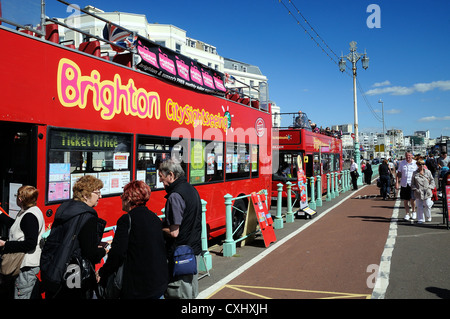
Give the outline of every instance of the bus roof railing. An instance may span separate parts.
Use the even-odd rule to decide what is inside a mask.
[[[110,41],[98,36],[94,35],[90,33],[74,27],[68,25],[56,19],[52,18],[47,18],[46,21],[49,21],[57,24],[62,26],[63,27],[80,33],[90,38],[94,38],[98,40],[106,43],[125,51],[134,52],[133,50],[122,46]]]
[[[281,125],[282,116],[287,114],[286,120],[287,117],[287,124],[285,121],[284,125],[282,125],[276,128],[283,129],[305,129],[311,131],[312,129],[310,123],[309,124],[310,121],[306,113],[305,113],[301,111],[297,112],[286,112],[278,113],[280,112],[275,112],[272,114],[274,118],[278,117],[278,122],[279,120]],[[289,119],[291,119],[290,123]]]

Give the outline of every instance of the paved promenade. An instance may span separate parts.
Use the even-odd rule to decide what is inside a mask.
[[[211,276],[202,278],[199,283],[200,293],[197,299],[387,299],[433,299],[450,298],[450,248],[450,232],[443,224],[441,202],[437,202],[432,209],[432,221],[421,225],[403,220],[404,212],[402,200],[396,199],[384,201],[378,196],[380,190],[374,185],[360,187],[358,191],[348,191],[317,209],[318,215],[312,219],[295,219],[294,223],[285,223],[283,228],[275,231],[277,238],[276,242],[265,248],[261,238],[257,238],[252,244],[237,248],[236,256],[223,258],[221,243],[211,246],[212,262]]]

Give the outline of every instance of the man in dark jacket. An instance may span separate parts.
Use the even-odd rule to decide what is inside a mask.
[[[386,159],[384,159],[382,163],[379,167],[380,182],[381,184],[380,192],[383,199],[384,201],[389,196],[390,192],[390,186],[391,188],[390,182],[391,180],[389,167]]]
[[[177,246],[188,245],[193,249],[194,253],[197,257],[202,253],[201,243],[201,202],[200,197],[196,189],[187,182],[182,168],[179,163],[171,159],[161,162],[159,168],[159,177],[164,186],[167,193],[166,197],[167,201],[165,207],[166,220],[163,224],[163,229],[166,239],[167,256],[169,261],[169,275],[171,276],[168,288],[165,295],[166,298],[183,299],[194,299],[198,294],[198,274],[172,277],[173,263],[173,252]]]

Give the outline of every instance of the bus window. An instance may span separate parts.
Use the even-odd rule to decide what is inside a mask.
[[[329,154],[329,165],[330,173],[335,171],[335,155],[333,154]]]
[[[183,169],[187,174],[186,170],[185,149],[187,149],[187,140],[182,139],[174,140],[169,137],[163,137],[145,136],[139,135],[137,139],[137,152],[136,179],[145,181],[149,185],[152,190],[156,189],[160,189],[164,187],[162,183],[159,182],[158,173],[158,166],[161,161],[170,158],[175,158],[180,162]]]
[[[223,142],[209,141],[192,141],[191,144],[190,181],[191,184],[207,183],[217,181],[223,181],[223,167],[224,163],[223,150],[224,147]]]
[[[259,149],[258,145],[252,145],[250,146],[251,152],[250,156],[251,166],[251,174],[252,178],[258,177],[259,175],[259,160],[258,162],[259,156]]]
[[[296,152],[288,151],[289,152],[284,151],[280,151],[279,156],[280,160],[279,161],[279,167],[277,171],[273,176],[273,180],[285,180],[283,179],[292,180],[296,180],[297,178],[298,165],[297,162],[298,156],[300,156],[302,161],[303,169],[305,169],[303,161],[302,154]]]
[[[341,171],[340,170],[340,154],[334,154],[335,158],[335,166],[334,170],[337,172]]]
[[[250,172],[251,162],[249,150],[249,145],[241,143],[227,143],[226,150],[226,159],[225,163],[226,173],[226,179],[228,180],[242,178],[250,178]]]
[[[124,134],[50,128],[48,136],[49,136],[47,188],[47,202],[55,202],[70,199],[73,185],[79,177],[86,175],[93,175],[103,181],[105,187],[101,190],[102,196],[110,194],[121,194],[124,186],[131,180],[131,155],[132,135]]]
[[[313,175],[316,176],[321,175],[321,165],[320,158],[318,153],[315,153],[313,156]]]
[[[322,161],[323,174],[327,174],[330,173],[330,155],[326,153],[322,153],[322,157],[321,161]]]

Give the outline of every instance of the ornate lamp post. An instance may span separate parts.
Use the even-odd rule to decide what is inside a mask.
[[[382,105],[382,114],[383,130],[383,141],[384,147],[383,154],[385,158],[386,148],[386,139],[385,130],[384,113],[384,103],[380,98],[378,102],[379,103],[383,104]]]
[[[361,54],[356,52],[356,42],[352,41],[350,44],[350,53],[345,56],[341,56],[339,63],[340,72],[344,72],[346,67],[346,62],[344,58],[348,60],[352,63],[353,79],[353,89],[354,111],[354,132],[355,136],[354,143],[354,158],[357,165],[360,169],[360,149],[359,145],[358,122],[357,105],[356,82],[356,63],[361,57],[362,67],[367,70],[369,63],[369,59],[366,54],[367,53]],[[362,175],[361,173],[358,179],[358,184],[362,186]]]

